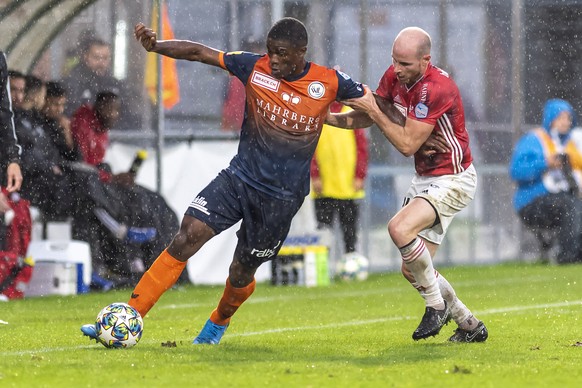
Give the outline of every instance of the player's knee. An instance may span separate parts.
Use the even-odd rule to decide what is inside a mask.
[[[234,288],[241,288],[245,287],[253,281],[256,270],[257,269],[244,264],[240,261],[235,258],[231,264],[229,271],[229,280]]]
[[[171,252],[177,253],[180,257],[177,258],[186,260],[199,250],[200,247],[205,244],[208,240],[214,236],[213,230],[200,221],[193,219],[184,219],[177,234],[175,236],[169,248]]]
[[[393,241],[397,241],[400,240],[401,235],[402,235],[400,223],[398,219],[394,218],[389,221],[387,226],[388,232]]]

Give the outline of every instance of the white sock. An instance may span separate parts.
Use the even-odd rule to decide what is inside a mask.
[[[431,256],[422,239],[417,238],[406,246],[399,249],[405,266],[411,273],[414,277],[415,281],[414,285],[424,299],[427,307],[432,307],[441,311],[444,307],[444,301],[440,291],[432,261]]]
[[[468,330],[474,329],[477,325],[478,321],[471,312],[457,296],[453,288],[443,275],[435,271],[438,283],[442,296],[447,303],[451,311],[452,317],[461,329]]]

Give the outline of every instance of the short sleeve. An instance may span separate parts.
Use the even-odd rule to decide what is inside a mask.
[[[338,83],[337,100],[343,100],[353,98],[358,98],[364,96],[364,89],[361,83],[353,81],[350,76],[342,72],[336,70],[336,74],[338,79]]]
[[[409,117],[410,117],[419,121],[435,125],[438,119],[450,109],[454,101],[454,97],[447,89],[429,82],[426,93],[427,97],[425,102],[420,102],[415,105],[413,110],[409,111]]]
[[[391,74],[394,74],[390,67],[383,75],[379,83],[376,93],[379,96],[392,102],[392,93],[393,83],[391,80]]]
[[[253,70],[255,63],[263,56],[258,54],[241,51],[237,51],[235,52],[228,52],[223,54],[222,61],[223,67],[239,79],[246,85],[248,79]]]

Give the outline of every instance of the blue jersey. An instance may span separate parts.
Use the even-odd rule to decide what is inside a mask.
[[[243,181],[261,191],[280,199],[297,198],[304,198],[309,193],[309,172],[311,160],[315,151],[327,113],[328,107],[333,101],[360,97],[364,94],[362,85],[353,81],[350,77],[340,72],[309,62],[301,74],[287,79],[272,78],[268,55],[260,55],[244,52],[220,53],[220,65],[241,80],[245,86],[246,96],[245,117],[242,126],[238,152],[229,165],[229,169]]]

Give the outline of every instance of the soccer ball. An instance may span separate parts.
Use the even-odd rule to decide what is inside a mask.
[[[344,255],[338,264],[336,272],[338,276],[341,280],[348,281],[356,280],[361,281],[366,280],[368,276],[369,262],[367,258],[360,254],[356,252],[352,252]]]
[[[99,341],[107,348],[125,348],[135,346],[139,341],[142,335],[143,329],[143,319],[137,310],[125,303],[118,302],[110,304],[101,310],[96,319],[96,327]]]

